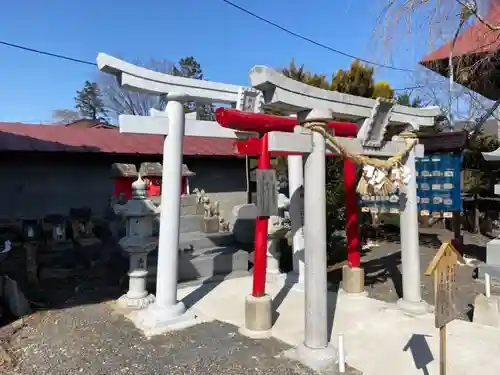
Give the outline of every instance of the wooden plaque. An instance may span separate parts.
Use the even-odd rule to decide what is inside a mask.
[[[456,257],[452,256],[446,258],[440,265],[435,274],[435,324],[436,328],[440,328],[444,326],[455,319],[457,314],[456,308],[455,285],[457,262]]]
[[[259,216],[267,217],[271,216],[278,215],[277,182],[275,170],[268,170],[256,169],[257,205]]]
[[[464,263],[463,258],[451,243],[443,243],[428,267],[425,274],[434,276],[435,308],[435,324],[436,328],[442,328],[455,319],[457,314],[456,303],[456,288],[455,284],[456,280],[457,262]]]

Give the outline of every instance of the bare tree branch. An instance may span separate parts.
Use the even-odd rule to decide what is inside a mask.
[[[51,123],[56,124],[65,125],[76,121],[82,118],[81,114],[77,111],[70,109],[57,109],[52,111],[52,118]]]
[[[127,90],[120,87],[115,77],[104,73],[100,73],[97,81],[101,90],[105,107],[113,118],[117,119],[120,114],[142,115],[147,117],[151,108],[164,109],[165,102],[157,96]],[[158,60],[152,59],[147,63],[143,63],[139,60],[133,63],[161,73],[170,73],[175,65],[167,60]]]

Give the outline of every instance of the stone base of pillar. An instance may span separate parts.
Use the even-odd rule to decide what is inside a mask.
[[[271,330],[272,328],[272,299],[268,294],[260,297],[255,297],[250,295],[246,297],[245,304],[245,326],[240,328],[239,331],[242,335],[255,339],[269,338],[272,334]]]
[[[143,309],[147,307],[155,302],[155,296],[151,294],[144,297],[138,298],[134,298],[128,297],[126,293],[118,299],[117,304],[120,308],[132,310],[138,310]]]
[[[213,216],[215,217],[210,217],[208,218],[204,217],[201,222],[201,231],[204,233],[218,233],[220,228],[220,220],[218,216]]]
[[[431,306],[426,302],[422,300],[417,302],[404,300],[403,298],[402,298],[398,300],[397,304],[398,308],[405,312],[416,315],[420,315],[433,312],[433,307]]]
[[[132,319],[135,324],[138,328],[143,330],[146,334],[151,335],[158,334],[172,330],[183,329],[194,325],[200,322],[192,311],[186,309],[185,305],[181,302],[169,307],[158,306],[157,301],[145,309],[138,312]]]
[[[328,371],[328,373],[337,373],[338,361],[338,349],[330,343],[326,348],[317,349],[313,349],[302,344],[284,352],[283,355],[288,358],[299,362],[319,373],[323,373],[324,371]]]
[[[342,269],[342,287],[345,292],[349,294],[353,294],[357,295],[366,294],[364,288],[364,269],[357,267],[350,267],[349,265],[345,265]]]

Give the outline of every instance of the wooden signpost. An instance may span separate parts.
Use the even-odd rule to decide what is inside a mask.
[[[457,314],[456,303],[456,290],[455,286],[457,266],[458,262],[465,264],[464,259],[451,243],[444,242],[430,263],[425,273],[426,276],[434,275],[435,315],[435,325],[440,331],[440,375],[446,375],[446,325],[455,319]]]

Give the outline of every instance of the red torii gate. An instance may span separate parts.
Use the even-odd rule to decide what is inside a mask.
[[[247,140],[239,140],[235,142],[236,150],[240,153],[249,156],[258,156],[258,169],[271,169],[270,157],[280,155],[290,156],[294,154],[283,152],[268,152],[267,133],[271,131],[292,132],[299,123],[295,118],[269,115],[257,113],[243,112],[238,110],[226,108],[219,108],[216,112],[216,120],[221,126],[242,131],[258,132],[262,135],[261,139],[251,138]],[[356,167],[354,162],[348,159],[344,159],[344,181],[346,204],[346,227],[348,263],[350,267],[360,267],[360,242],[358,226],[358,205],[356,191]],[[257,297],[265,295],[266,265],[266,250],[268,217],[257,217],[256,222],[254,253],[254,275],[252,296]],[[333,129],[336,136],[345,137],[355,137],[358,131],[358,126],[352,122],[328,122],[328,128]]]

